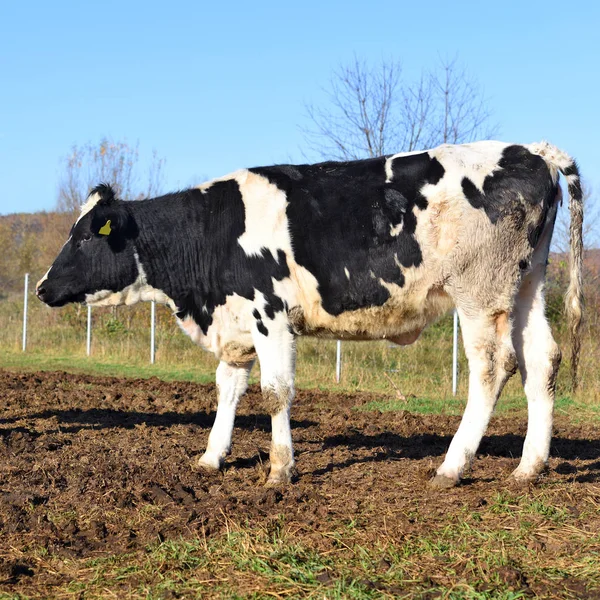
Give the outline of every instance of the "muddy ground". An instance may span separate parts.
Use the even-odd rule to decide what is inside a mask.
[[[157,379],[128,380],[62,373],[21,373],[0,371],[0,591],[46,597],[73,575],[47,568],[40,556],[79,559],[136,551],[160,540],[206,537],[222,534],[228,517],[238,522],[267,523],[283,514],[287,522],[298,523],[298,536],[311,536],[322,528],[358,519],[364,524],[363,543],[375,543],[384,530],[388,540],[430,530],[442,515],[484,508],[499,490],[509,489],[506,478],[519,461],[526,423],[525,413],[494,418],[473,468],[461,487],[443,493],[429,488],[426,482],[442,459],[460,419],[451,416],[366,412],[355,409],[374,398],[368,395],[299,390],[292,415],[298,474],[295,484],[281,489],[266,489],[270,420],[256,411],[261,402],[258,387],[252,387],[239,406],[232,453],[222,474],[208,475],[193,471],[189,465],[203,452],[214,417],[216,393],[213,385],[163,382]],[[549,471],[541,485],[572,511],[591,499],[600,505],[600,428],[597,422],[576,424],[559,414],[556,423]],[[600,517],[579,527],[600,528]],[[161,510],[141,510],[151,504]],[[581,597],[586,585],[578,583]],[[532,595],[539,593],[530,581]]]

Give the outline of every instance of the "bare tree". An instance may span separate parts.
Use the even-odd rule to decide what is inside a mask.
[[[80,146],[74,145],[70,154],[63,159],[64,172],[58,187],[57,209],[60,211],[77,213],[87,197],[91,188],[101,182],[106,182],[112,184],[121,198],[129,200],[155,195],[160,191],[163,181],[163,169],[165,161],[154,150],[146,178],[140,176],[138,143],[134,147],[126,142],[115,142],[104,137],[97,146],[90,143]]]
[[[455,58],[451,60],[442,59],[437,70],[429,73],[430,83],[433,89],[433,102],[431,106],[430,120],[432,131],[432,138],[438,143],[462,143],[472,141],[476,139],[488,139],[496,134],[497,126],[491,123],[491,114],[487,101],[477,81],[469,75],[464,67]]]
[[[331,76],[329,89],[325,91],[328,98],[328,104],[324,106],[306,105],[307,114],[313,128],[304,130],[305,138],[311,147],[323,155],[331,158],[350,159],[378,156],[387,153],[396,129],[395,116],[400,99],[398,87],[401,74],[400,64],[394,61],[384,62],[376,69],[370,68],[365,62],[355,58],[354,62],[348,66],[340,66]]]
[[[308,146],[324,157],[344,160],[371,157],[392,153],[427,148],[445,142],[456,143],[493,136],[495,129],[490,123],[490,113],[482,91],[477,83],[456,60],[441,60],[434,71],[424,71],[417,82],[403,81],[401,65],[398,61],[383,61],[374,69],[365,62],[355,58],[352,64],[338,68],[332,75],[329,88],[325,90],[328,100],[327,105],[306,104],[306,111],[311,126],[302,130]]]

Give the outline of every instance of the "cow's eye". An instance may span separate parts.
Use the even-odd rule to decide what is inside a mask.
[[[77,248],[80,248],[82,244],[83,243],[88,241],[91,240],[92,236],[92,234],[91,233],[87,233],[83,235],[77,243]]]

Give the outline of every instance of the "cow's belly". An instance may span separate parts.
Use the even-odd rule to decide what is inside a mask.
[[[290,297],[290,286],[274,287],[292,308],[290,315],[294,330],[299,334],[338,339],[359,340],[389,339],[400,344],[410,344],[416,340],[424,328],[453,307],[453,302],[444,289],[452,249],[456,245],[459,211],[449,210],[452,204],[446,195],[430,199],[429,209],[421,214],[417,224],[416,236],[423,258],[419,266],[405,268],[397,261],[403,276],[402,286],[380,279],[371,271],[371,280],[367,285],[380,286],[386,289],[389,296],[383,305],[372,305],[345,311],[335,315],[328,312],[323,307],[333,304],[321,297],[320,289],[324,289],[312,273],[289,257],[290,277],[294,294]],[[376,296],[369,290],[353,289],[350,284],[351,270],[346,272],[348,287],[335,291],[337,299],[348,295],[348,304],[353,305],[352,296],[371,298]],[[353,282],[362,281],[368,278],[353,278]],[[345,282],[338,279],[339,285],[343,286]]]
[[[419,287],[412,286],[409,290],[390,285],[390,298],[383,306],[373,306],[345,312],[335,316],[325,312],[320,302],[316,303],[299,304],[290,310],[290,319],[295,332],[299,334],[327,338],[350,340],[369,340],[388,339],[398,344],[405,345],[413,343],[419,336],[425,327],[452,308],[453,302],[441,286]]]

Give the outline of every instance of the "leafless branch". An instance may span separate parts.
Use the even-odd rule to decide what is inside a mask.
[[[402,68],[398,61],[384,61],[372,68],[364,61],[355,58],[353,62],[334,71],[325,92],[327,100],[323,105],[307,104],[305,108],[310,125],[302,130],[308,147],[325,158],[346,160],[376,156],[431,147],[443,142],[456,143],[492,136],[496,128],[490,125],[490,112],[487,107],[487,101],[476,81],[469,77],[464,68],[460,67],[456,59],[441,61],[434,71],[423,72],[417,82],[408,82],[402,79]]]
[[[138,143],[134,146],[124,142],[117,142],[104,138],[97,146],[90,143],[80,146],[74,145],[71,152],[64,160],[63,175],[58,187],[57,207],[58,211],[77,213],[84,202],[91,188],[101,182],[111,183],[121,198],[130,200],[155,195],[160,192],[163,182],[163,169],[165,161],[154,152],[149,166],[145,185],[140,183],[139,166],[139,154]]]

